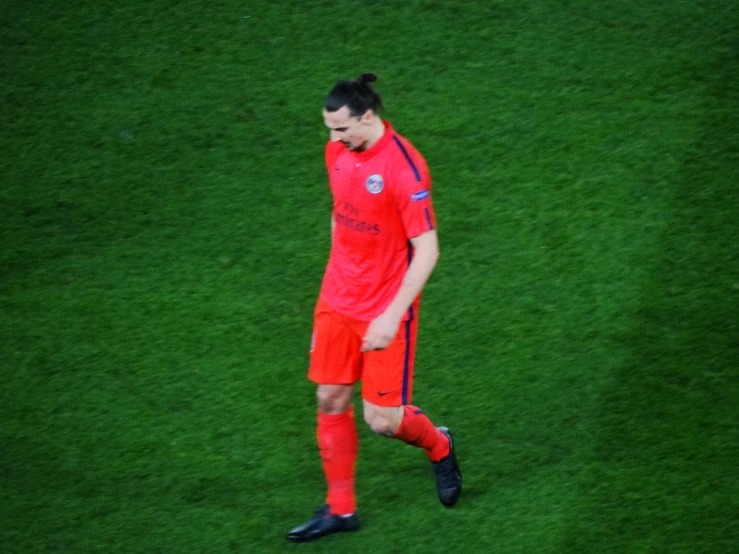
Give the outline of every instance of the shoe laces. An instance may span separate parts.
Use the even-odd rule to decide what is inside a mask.
[[[451,456],[448,456],[438,462],[434,462],[435,473],[439,481],[444,484],[452,484],[456,479],[456,473],[452,463]]]

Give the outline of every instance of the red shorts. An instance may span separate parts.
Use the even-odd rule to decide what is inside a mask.
[[[418,320],[418,302],[414,303],[411,320],[401,322],[396,337],[386,349],[367,352],[360,352],[362,340],[369,323],[353,319],[336,312],[320,298],[315,309],[313,334],[310,356],[309,379],[319,384],[351,384],[362,380],[362,397],[367,401],[378,406],[389,407],[409,404],[412,396],[413,372]]]

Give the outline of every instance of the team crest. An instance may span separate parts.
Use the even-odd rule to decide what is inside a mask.
[[[384,186],[384,182],[382,176],[378,174],[374,174],[369,177],[366,182],[366,187],[368,191],[372,194],[378,194],[383,190]]]

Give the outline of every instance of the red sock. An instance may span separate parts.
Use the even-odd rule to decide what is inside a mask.
[[[327,484],[327,493],[326,502],[330,507],[330,513],[340,515],[353,514],[356,510],[356,503],[354,487],[354,475],[355,465],[358,449],[358,437],[354,419],[353,409],[351,408],[340,414],[325,414],[319,410],[318,414],[317,435],[319,449]]]
[[[449,442],[445,435],[435,427],[428,417],[425,416],[421,410],[414,406],[405,405],[404,408],[404,414],[399,427],[395,435],[396,438],[414,446],[425,449],[428,456],[431,461],[438,462],[449,454],[450,450]]]

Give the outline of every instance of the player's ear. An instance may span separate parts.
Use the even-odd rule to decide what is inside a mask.
[[[369,109],[361,116],[360,120],[362,124],[368,125],[373,123],[374,119],[376,116],[373,110]]]

